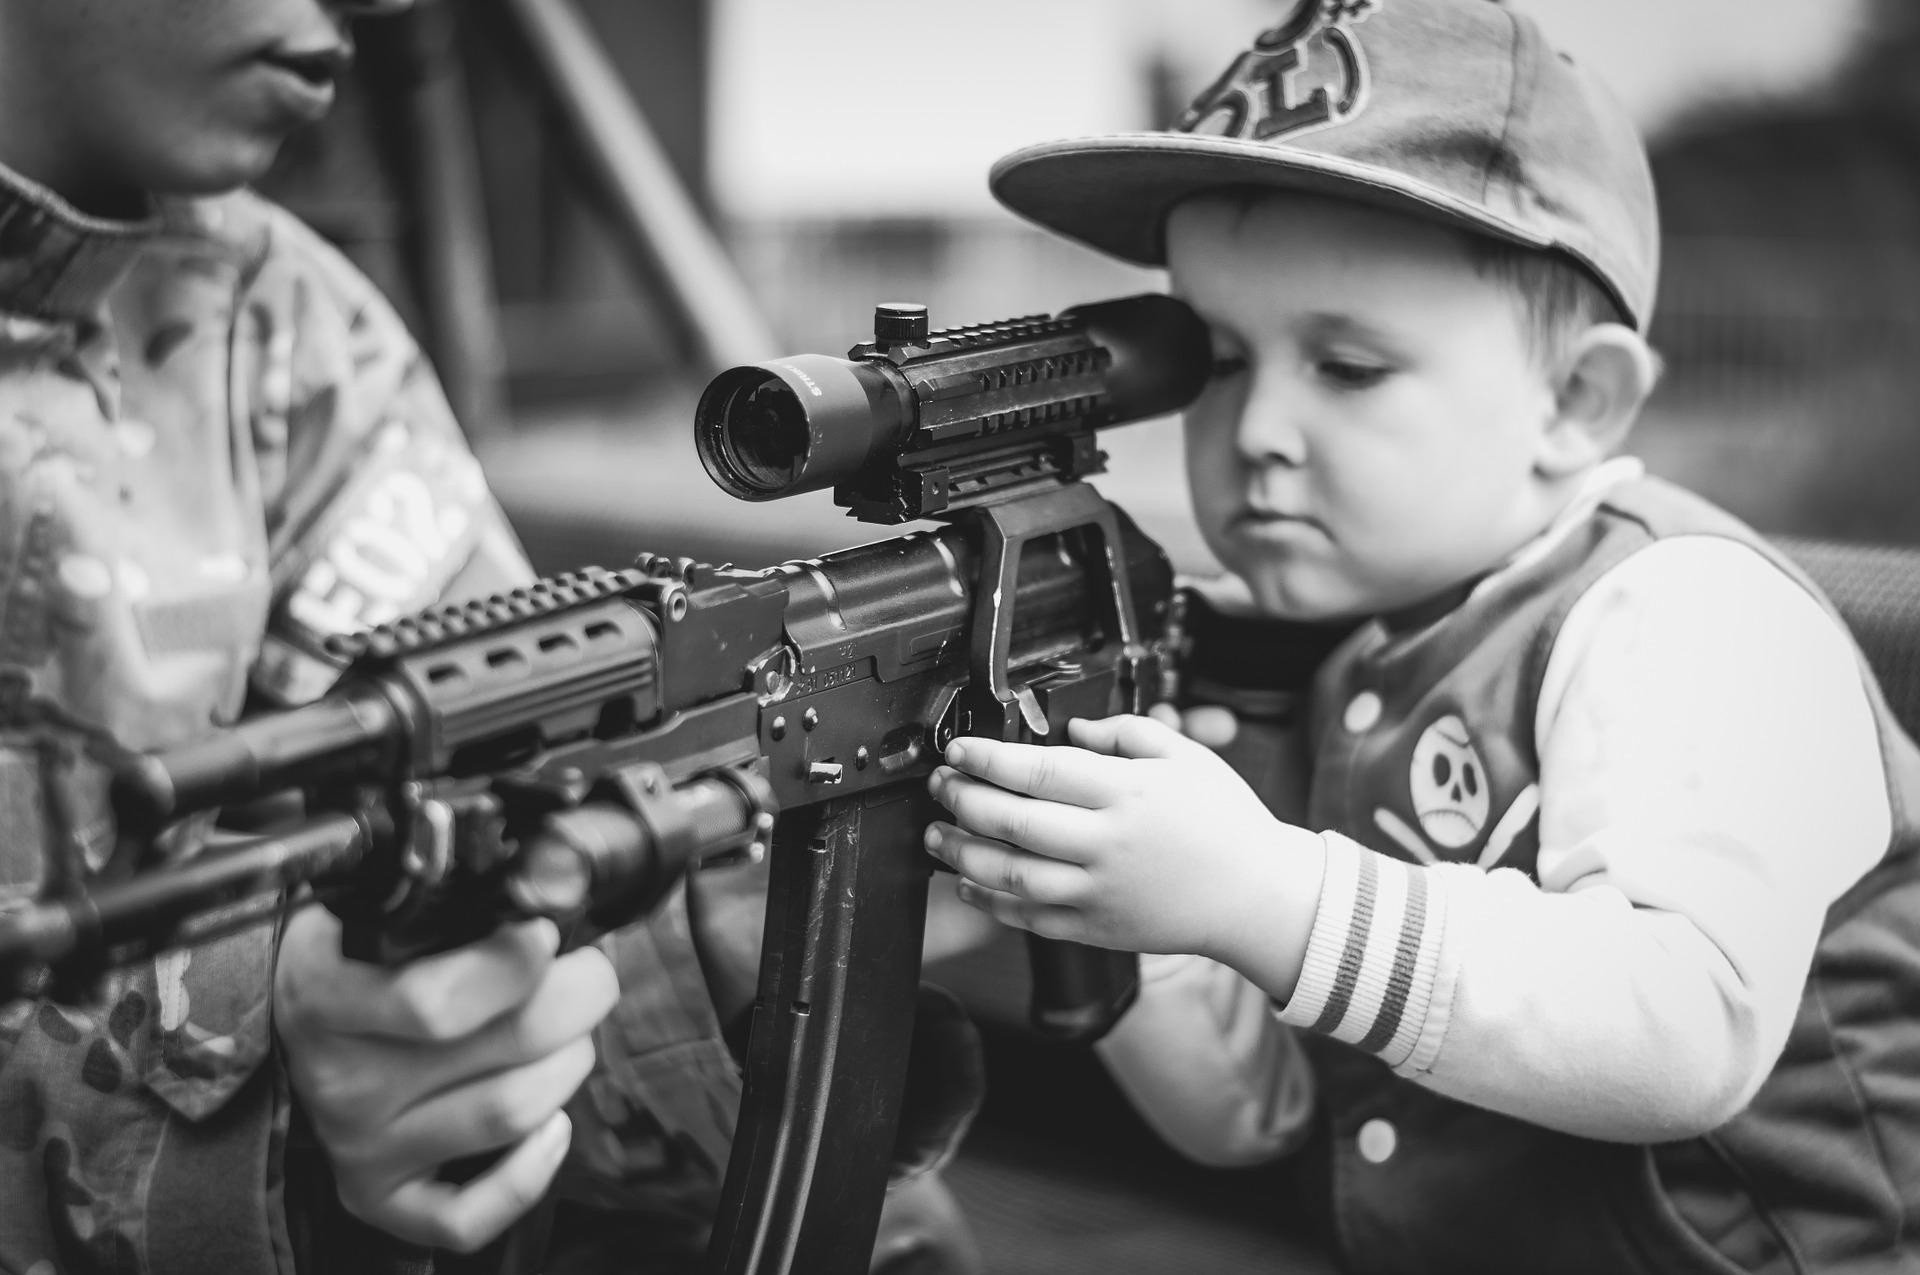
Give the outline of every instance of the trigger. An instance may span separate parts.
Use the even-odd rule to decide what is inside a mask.
[[[1021,686],[1015,693],[1014,697],[1028,730],[1037,738],[1045,738],[1051,731],[1050,724],[1031,686]]]

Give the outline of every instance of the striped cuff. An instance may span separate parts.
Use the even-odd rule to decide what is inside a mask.
[[[1323,1033],[1376,1055],[1397,1068],[1412,1058],[1428,1025],[1445,917],[1445,892],[1439,875],[1376,853],[1336,833],[1322,833],[1326,854],[1324,884],[1301,973],[1292,998],[1278,1013],[1285,1023]],[[1431,1042],[1419,1052],[1430,1062],[1438,1042]]]

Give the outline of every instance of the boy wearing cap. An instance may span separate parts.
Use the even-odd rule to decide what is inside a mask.
[[[1656,375],[1644,333],[1655,289],[1658,229],[1643,148],[1621,109],[1519,15],[1484,0],[1313,0],[1245,51],[1172,130],[1032,146],[995,166],[996,195],[1039,223],[1134,261],[1167,265],[1174,289],[1214,325],[1221,372],[1185,419],[1192,500],[1207,541],[1265,615],[1359,625],[1312,680],[1307,810],[1283,823],[1216,756],[1160,718],[1073,722],[1064,748],[960,740],[932,785],[955,819],[927,836],[975,906],[1035,933],[1150,953],[1141,998],[1100,1049],[1123,1089],[1176,1146],[1213,1163],[1249,1163],[1308,1146],[1330,1249],[1352,1271],[1884,1271],[1920,1269],[1904,1220],[1920,1200],[1920,1035],[1909,1012],[1920,986],[1920,755],[1894,722],[1841,621],[1802,574],[1736,520],[1615,455]]]

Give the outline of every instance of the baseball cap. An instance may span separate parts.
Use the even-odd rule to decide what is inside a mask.
[[[1601,283],[1633,324],[1644,329],[1653,309],[1660,238],[1652,180],[1643,142],[1624,108],[1592,75],[1550,47],[1535,22],[1493,0],[1302,0],[1287,19],[1259,34],[1168,130],[1080,137],[1027,146],[996,161],[989,178],[993,194],[1010,209],[1052,230],[1136,264],[1164,265],[1166,219],[1177,202],[1207,189],[1265,187],[1349,198],[1569,257]]]

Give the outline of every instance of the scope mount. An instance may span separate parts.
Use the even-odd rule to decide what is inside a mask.
[[[1091,336],[1087,320],[1070,311],[1058,316],[1039,314],[930,331],[926,305],[892,301],[875,307],[874,340],[854,345],[848,359],[884,366],[904,383],[904,399],[918,404],[911,446],[873,462],[834,487],[834,501],[858,521],[883,525],[936,517],[1000,501],[1030,486],[1067,483],[1105,470],[1106,454],[1095,443],[1092,432],[1111,416],[1104,378],[1113,356]],[[1013,364],[993,353],[1011,344],[1027,344],[1032,356]],[[981,439],[1003,434],[1003,445],[982,447]]]

